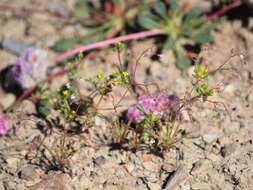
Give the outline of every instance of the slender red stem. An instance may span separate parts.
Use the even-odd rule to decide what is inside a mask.
[[[160,35],[164,33],[163,31],[155,29],[155,30],[146,31],[132,34],[130,34],[114,38],[109,39],[86,45],[83,45],[76,48],[63,53],[58,55],[53,61],[52,59],[52,63],[56,63],[61,62],[69,58],[74,56],[79,53],[105,47],[110,45],[115,44],[119,42],[123,42],[140,39],[152,36]]]
[[[227,12],[228,12],[228,11],[240,6],[242,4],[241,0],[237,0],[229,4],[223,6],[222,8],[215,12],[211,14],[206,16],[207,21],[208,20],[212,20]]]

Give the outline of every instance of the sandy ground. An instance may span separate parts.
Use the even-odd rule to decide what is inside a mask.
[[[237,20],[230,21],[222,20],[213,34],[215,41],[207,50],[203,51],[203,56],[211,69],[215,68],[226,60],[232,48],[248,52],[248,59],[246,65],[241,64],[239,59],[232,59],[231,63],[238,70],[239,74],[229,71],[223,71],[214,75],[211,79],[213,84],[222,81],[224,85],[223,91],[211,100],[224,102],[227,107],[229,115],[222,106],[216,111],[210,103],[203,107],[198,104],[192,107],[192,123],[186,122],[182,125],[185,130],[191,132],[193,138],[185,139],[167,152],[161,156],[152,154],[145,150],[134,152],[122,150],[111,150],[110,144],[110,127],[101,118],[97,118],[96,126],[90,130],[89,138],[91,146],[87,146],[87,141],[79,141],[73,145],[80,150],[71,157],[67,171],[63,173],[59,171],[50,170],[47,158],[47,153],[34,150],[32,145],[36,145],[36,141],[44,136],[43,130],[48,127],[44,121],[34,116],[35,110],[34,105],[27,100],[13,113],[9,115],[12,125],[9,135],[0,138],[0,190],[72,190],[119,189],[126,190],[130,189],[151,190],[165,189],[196,190],[249,190],[253,189],[253,89],[253,40],[252,25],[242,27],[241,21]],[[47,49],[59,38],[82,34],[86,32],[79,24],[69,24],[64,21],[45,14],[36,14],[26,17],[16,16],[8,12],[0,13],[0,38],[2,39],[10,37]],[[151,54],[143,58],[137,73],[137,80],[142,81],[154,80],[163,89],[182,97],[189,84],[193,68],[183,73],[177,70],[173,64],[174,58],[171,52],[163,52],[158,61],[151,60]],[[110,72],[117,62],[115,52],[109,49],[98,52],[96,58],[85,62],[81,72],[83,76],[94,75],[98,68],[106,72]],[[12,64],[17,57],[5,49],[0,49],[0,70]],[[0,90],[0,104],[7,108],[16,98],[10,93]],[[135,55],[140,54],[144,48],[154,45],[152,39],[142,42],[133,42]],[[52,134],[43,142],[46,147],[53,148],[54,141],[58,138],[57,134]],[[51,4],[46,1],[33,1],[32,6],[44,8]],[[70,10],[73,5],[73,0],[66,2],[58,1],[63,9]],[[27,5],[27,1],[14,1],[10,3],[21,7]],[[59,86],[67,77],[63,77],[53,82],[52,86]],[[126,99],[126,103],[133,103],[133,100]],[[253,18],[249,18],[250,24]],[[1,3],[9,2],[2,0]],[[49,53],[53,56],[54,52]]]

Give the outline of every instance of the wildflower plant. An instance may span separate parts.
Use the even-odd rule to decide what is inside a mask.
[[[52,109],[54,109],[60,113],[64,121],[65,125],[65,130],[73,131],[76,125],[85,127],[86,128],[92,125],[90,114],[94,113],[93,112],[93,103],[92,99],[84,96],[80,93],[79,88],[77,82],[79,66],[81,62],[83,55],[79,54],[74,63],[67,63],[66,66],[68,77],[68,82],[62,86],[62,87],[55,91],[49,90],[48,88],[44,88],[44,90],[40,91],[39,99],[37,108],[38,112],[41,116],[46,117],[50,114]],[[83,131],[82,127],[79,132]]]
[[[113,123],[112,137],[114,142],[122,145],[123,146],[130,142],[133,144],[130,147],[136,150],[141,145],[145,144],[152,148],[160,150],[164,150],[168,149],[189,134],[183,132],[182,127],[183,120],[182,113],[183,110],[188,111],[190,107],[194,105],[195,102],[208,103],[212,103],[215,107],[218,104],[222,105],[227,112],[227,109],[224,103],[211,100],[210,98],[220,91],[220,84],[214,85],[210,84],[210,75],[222,70],[232,57],[238,56],[240,60],[243,55],[240,53],[233,53],[226,61],[213,71],[209,71],[207,65],[203,65],[197,62],[192,77],[191,83],[192,87],[190,91],[185,93],[185,97],[181,98],[172,94],[170,95],[166,93],[160,93],[152,95],[148,93],[139,96],[136,103],[128,108],[126,115],[126,121],[119,118]]]
[[[83,25],[90,28],[90,32],[84,36],[78,36],[70,38],[61,39],[54,45],[53,49],[56,51],[64,51],[77,45],[78,44],[87,44],[99,41],[114,36],[118,34],[123,34],[127,32],[128,28],[135,28],[136,24],[137,16],[140,11],[149,7],[155,0],[145,0],[135,1],[137,0],[129,1],[119,0],[97,1],[97,2],[90,0],[78,0],[75,7],[74,14],[80,22]]]
[[[122,43],[116,43],[115,47],[117,51],[119,64],[117,65],[116,69],[112,70],[112,71],[107,77],[102,71],[98,71],[95,79],[89,78],[86,80],[89,82],[93,85],[94,91],[89,95],[95,98],[96,96],[100,96],[100,100],[104,97],[111,95],[114,87],[121,87],[126,89],[126,92],[131,90],[130,78],[129,73],[122,63],[121,61],[120,54],[121,51],[124,46]]]
[[[195,44],[198,45],[213,41],[212,40],[211,32],[215,27],[215,25],[208,21],[202,16],[202,12],[200,8],[196,7],[191,7],[187,9],[183,6],[179,5],[178,1],[174,0],[169,0],[167,4],[161,0],[157,0],[150,10],[148,9],[140,13],[138,17],[138,22],[143,28],[148,29],[162,29],[167,36],[165,43],[162,44],[163,49],[172,49],[176,56],[176,64],[178,68],[183,69],[188,68],[191,64],[191,62],[187,55],[187,51],[184,47],[187,43],[191,45]]]
[[[45,78],[47,70],[47,69],[49,65],[47,54],[47,52],[41,49],[34,48],[30,47],[24,51],[22,55],[18,58],[16,62],[13,66],[10,71],[7,75],[7,81],[11,81],[12,83],[20,85],[23,89],[26,89],[32,86],[36,85]]]
[[[74,146],[76,141],[72,139],[67,138],[66,135],[62,135],[59,139],[56,139],[54,140],[52,148],[46,147],[48,146],[42,145],[43,149],[44,147],[44,152],[47,152],[47,154],[43,153],[45,154],[41,155],[42,158],[40,159],[43,160],[47,167],[47,171],[48,169],[48,168],[56,170],[59,170],[63,172],[69,172],[70,163],[70,159],[76,152],[75,146]]]
[[[205,43],[212,42],[213,39],[210,32],[214,30],[215,25],[207,20],[203,15],[203,11],[198,7],[192,7],[187,4],[180,5],[179,1],[173,0],[161,1],[163,0],[129,1],[117,0],[103,1],[99,2],[79,0],[77,3],[75,14],[81,23],[87,27],[91,28],[89,33],[84,36],[78,36],[65,39],[61,39],[54,45],[53,49],[56,51],[63,51],[72,48],[78,44],[89,44],[115,36],[119,34],[126,34],[131,32],[129,31],[141,31],[144,29],[156,29],[161,30],[161,34],[166,36],[160,45],[160,49],[172,49],[176,57],[176,64],[178,68],[183,70],[192,65],[185,46],[187,45],[194,46],[198,46]]]
[[[134,92],[134,88],[142,84],[136,82],[135,78],[135,74],[137,63],[128,65],[129,69],[124,66],[121,60],[120,53],[124,48],[120,42],[116,47],[119,63],[115,69],[107,75],[101,71],[97,72],[95,77],[86,79],[93,87],[88,95],[82,95],[77,84],[78,74],[78,68],[82,55],[78,56],[74,64],[69,62],[66,66],[68,71],[69,81],[54,93],[46,90],[42,94],[43,100],[49,101],[43,105],[51,105],[51,109],[41,109],[44,110],[50,110],[54,109],[59,112],[63,119],[64,123],[60,132],[61,138],[60,146],[55,147],[55,153],[46,147],[49,153],[54,160],[54,164],[57,164],[60,169],[64,168],[68,160],[75,151],[74,149],[68,149],[68,145],[63,143],[71,136],[77,136],[81,137],[82,133],[93,126],[95,116],[100,116],[99,110],[103,110],[100,106],[101,101],[105,98],[112,98],[113,107],[107,109],[112,111],[113,118],[109,124],[112,126],[112,142],[120,145],[121,147],[126,146],[132,150],[136,150],[144,145],[154,150],[166,150],[172,147],[176,143],[188,135],[182,128],[183,122],[182,111],[186,110],[198,101],[203,103],[207,102],[215,104],[220,103],[209,99],[216,93],[219,92],[219,85],[211,85],[209,79],[210,75],[224,68],[230,59],[223,63],[215,71],[209,71],[207,66],[197,62],[196,63],[191,82],[191,89],[185,96],[181,98],[174,94],[159,91],[158,93],[152,94],[147,90],[140,95]],[[127,93],[136,97],[136,103],[128,107],[125,114],[120,114],[117,108],[121,106],[122,100],[126,97]],[[119,87],[125,91],[118,102],[114,102],[114,89]],[[241,59],[243,55],[239,53],[233,53],[232,57],[237,56]],[[139,62],[140,57],[135,61]]]

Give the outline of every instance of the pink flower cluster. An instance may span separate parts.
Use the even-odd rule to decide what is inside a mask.
[[[8,121],[6,117],[3,113],[0,112],[0,136],[6,135],[8,133],[9,129],[8,125],[9,125]]]
[[[29,48],[25,50],[25,51],[17,60],[16,64],[14,65],[13,66],[8,75],[8,80],[13,80],[23,87],[24,88],[29,88],[29,87],[34,85],[46,76],[46,70],[48,66],[47,53],[47,52],[41,49],[31,48]]]
[[[145,115],[145,114],[152,113],[150,114],[160,115],[173,112],[177,110],[179,105],[179,99],[176,95],[172,95],[161,94],[157,96],[152,96],[144,95],[139,97],[138,99],[138,103],[128,109],[127,116],[128,120],[130,120],[136,122],[140,122],[144,119]]]

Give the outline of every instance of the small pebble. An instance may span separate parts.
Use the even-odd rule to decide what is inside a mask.
[[[206,143],[210,144],[217,140],[217,138],[218,138],[216,134],[210,133],[206,134],[203,135],[203,139]]]
[[[234,96],[235,91],[236,89],[234,85],[232,84],[227,85],[224,89],[224,93],[230,96]]]
[[[191,188],[190,184],[186,184],[182,186],[181,189],[184,190],[191,190]]]
[[[19,160],[18,158],[10,157],[11,158],[7,158],[6,161],[9,167],[16,168],[18,166]]]
[[[230,144],[226,145],[222,147],[221,148],[220,152],[223,157],[225,157],[231,155],[232,153],[236,151],[236,145],[234,144]]]
[[[15,96],[14,95],[9,93],[10,94],[4,94],[4,96],[2,97],[0,97],[1,101],[0,99],[0,104],[2,105],[4,109],[6,109],[13,104],[15,100]]]
[[[251,93],[247,96],[247,101],[251,103],[253,103],[253,92]]]
[[[126,168],[129,173],[132,173],[134,171],[135,167],[135,165],[130,163],[129,163],[125,165]]]
[[[22,179],[27,180],[32,180],[38,177],[38,175],[34,167],[28,166],[24,166],[26,167],[23,167],[19,173],[19,177]]]
[[[94,159],[94,164],[98,166],[100,166],[104,164],[105,164],[106,160],[104,156],[98,156],[98,157]]]
[[[69,14],[68,10],[67,9],[64,5],[63,3],[59,2],[49,1],[48,4],[48,9],[52,12],[59,14],[59,15],[67,17]]]
[[[15,56],[20,56],[25,50],[26,49],[31,46],[27,44],[26,44],[23,42],[14,38],[10,38],[12,37],[3,39],[2,44],[3,49],[4,49],[12,53],[13,54],[17,55]]]

